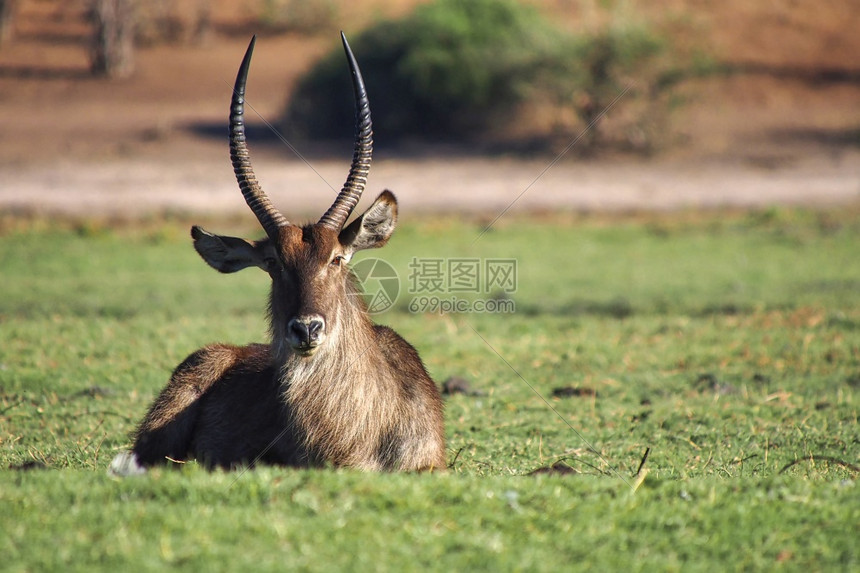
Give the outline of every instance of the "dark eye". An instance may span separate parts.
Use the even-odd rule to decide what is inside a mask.
[[[276,258],[272,257],[266,257],[264,260],[264,264],[267,272],[271,272],[275,271],[278,267],[278,262]]]
[[[344,263],[346,259],[344,256],[340,255],[336,255],[331,261],[331,265],[336,266],[340,266]]]

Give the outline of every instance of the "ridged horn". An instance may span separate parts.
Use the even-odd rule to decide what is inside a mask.
[[[248,72],[256,40],[255,35],[250,42],[237,75],[232,94],[229,124],[230,157],[238,184],[246,202],[257,218],[268,236],[274,241],[279,237],[278,227],[289,225],[288,221],[273,205],[258,183],[252,167],[246,141],[244,115],[245,93]]]
[[[356,109],[355,114],[355,132],[354,153],[352,162],[346,182],[332,205],[322,217],[318,223],[340,232],[359,200],[366,184],[371,162],[373,141],[372,136],[372,126],[369,102],[364,83],[359,67],[343,32],[341,32],[342,41],[349,65],[352,78]]]

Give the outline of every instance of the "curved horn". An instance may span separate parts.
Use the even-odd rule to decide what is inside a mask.
[[[252,167],[246,142],[244,116],[245,92],[247,77],[256,39],[255,35],[251,40],[237,75],[231,100],[229,141],[230,145],[230,155],[236,178],[246,202],[251,209],[270,238],[277,240],[279,234],[278,227],[289,225],[288,221],[273,205],[258,183]]]
[[[356,60],[342,31],[341,33],[342,41],[349,65],[352,77],[356,108],[354,154],[348,177],[342,189],[332,205],[322,217],[318,223],[340,232],[358,202],[365,187],[370,166],[372,153],[372,126],[369,103],[363,79]]]

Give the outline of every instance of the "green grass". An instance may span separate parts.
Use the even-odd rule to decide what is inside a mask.
[[[104,471],[177,363],[197,347],[212,341],[243,343],[264,339],[267,278],[253,270],[222,277],[204,265],[190,247],[186,228],[173,222],[123,229],[7,223],[0,237],[0,469],[0,570],[185,569],[507,570],[856,569],[860,563],[855,531],[860,520],[858,398],[860,376],[860,220],[857,209],[826,211],[775,209],[769,211],[609,218],[568,216],[505,218],[482,236],[479,222],[440,218],[405,222],[387,248],[363,255],[385,258],[399,271],[405,290],[411,258],[516,258],[518,274],[515,314],[411,314],[408,293],[376,321],[392,325],[417,347],[436,381],[463,376],[480,395],[454,395],[445,400],[450,471],[440,475],[379,475],[340,470],[299,470],[265,467],[244,473],[205,472],[191,462],[182,471],[157,470],[142,478],[113,480]],[[578,473],[529,476],[559,461]],[[553,397],[555,388],[579,388],[578,396]],[[224,222],[211,230],[242,233]],[[651,451],[639,476],[635,475],[647,448]]]

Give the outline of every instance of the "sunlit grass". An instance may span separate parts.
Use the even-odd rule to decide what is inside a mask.
[[[387,248],[362,255],[390,261],[401,277],[401,295],[394,308],[373,318],[394,327],[417,347],[435,380],[464,377],[474,392],[446,397],[449,471],[443,475],[368,475],[347,471],[261,468],[245,473],[206,473],[192,462],[181,471],[158,470],[143,478],[114,482],[104,471],[175,366],[194,349],[213,340],[241,343],[264,340],[267,276],[253,270],[222,277],[204,265],[190,247],[186,227],[172,222],[125,228],[67,224],[56,230],[17,221],[0,234],[0,468],[0,549],[10,570],[104,568],[353,569],[656,569],[809,567],[851,569],[859,564],[854,532],[860,517],[857,400],[860,374],[860,225],[856,210],[822,211],[776,209],[762,212],[606,217],[559,216],[505,218],[478,239],[484,221],[449,218],[407,220]],[[414,258],[516,258],[518,276],[514,314],[410,314],[409,265]],[[530,476],[530,472],[559,462],[576,473]],[[457,294],[467,298],[500,296],[492,293]]]

